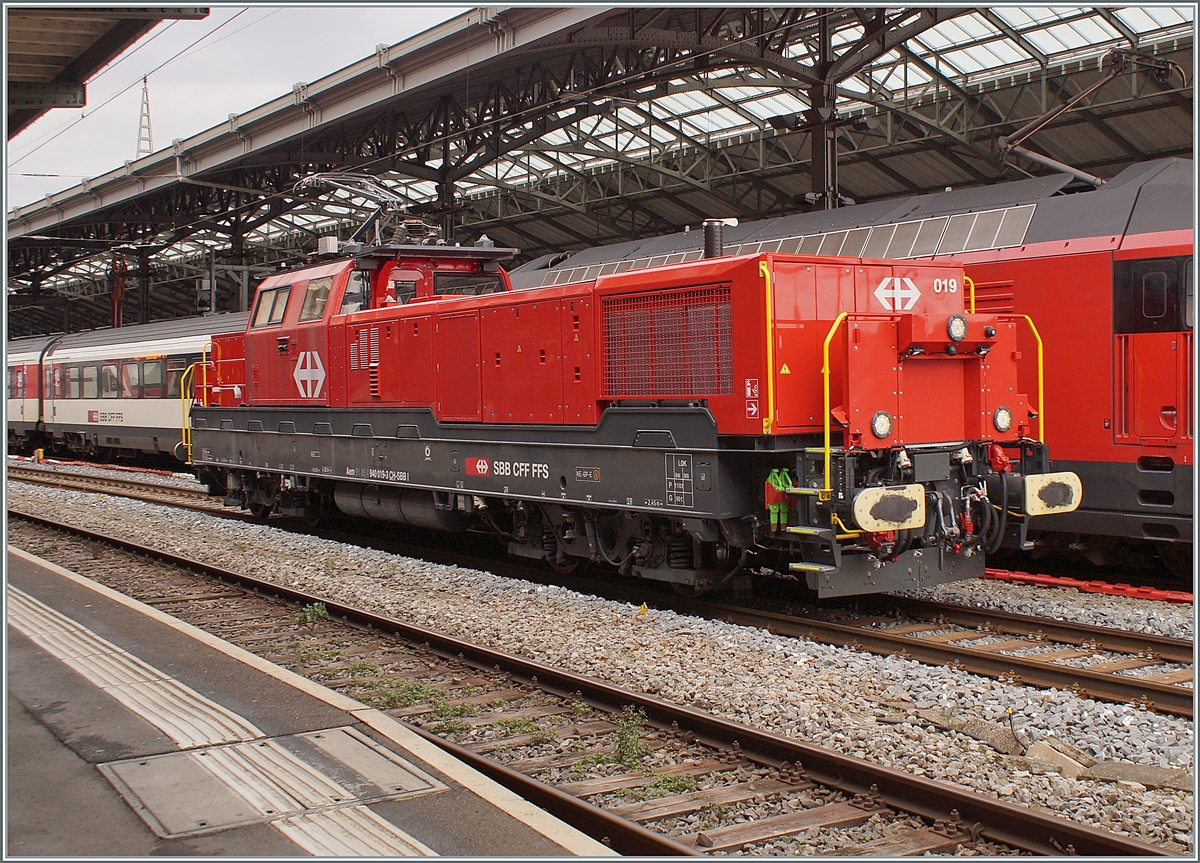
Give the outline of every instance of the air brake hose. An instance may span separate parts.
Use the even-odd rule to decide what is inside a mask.
[[[1008,492],[1007,475],[1003,473],[999,473],[1002,486],[1002,504],[998,521],[998,528],[996,536],[994,540],[986,550],[989,554],[994,553],[999,550],[1005,534],[1007,525],[1008,499]]]

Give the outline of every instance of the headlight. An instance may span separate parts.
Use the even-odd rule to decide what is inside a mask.
[[[956,314],[949,317],[947,324],[947,331],[950,338],[956,342],[961,341],[967,336],[967,323],[964,317]]]
[[[1007,433],[1012,427],[1013,418],[1011,410],[1007,407],[1001,406],[994,411],[993,418],[993,422],[996,430],[1002,433]]]
[[[873,416],[871,422],[871,429],[873,434],[881,440],[889,437],[892,431],[893,423],[892,418],[888,412],[884,411],[878,411]]]

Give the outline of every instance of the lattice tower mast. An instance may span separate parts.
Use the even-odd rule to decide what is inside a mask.
[[[143,83],[136,158],[152,154],[153,150],[150,117],[150,112],[148,88],[148,79],[144,76]]]

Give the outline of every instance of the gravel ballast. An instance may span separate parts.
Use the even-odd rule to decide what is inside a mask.
[[[880,657],[770,634],[761,630],[660,611],[639,615],[635,606],[465,568],[440,565],[251,524],[115,497],[13,483],[8,486],[11,506],[275,581],[522,656],[698,708],[760,728],[1023,805],[1028,805],[1181,851],[1193,850],[1193,793],[1063,777],[1038,762],[1002,754],[963,734],[938,729],[916,713],[935,709],[949,716],[1009,723],[1028,744],[1054,736],[1097,759],[1194,771],[1194,729],[1191,721],[1059,692],[1004,684],[951,669],[927,667],[895,656]],[[971,582],[930,591],[936,599],[962,602],[965,595],[1021,613],[1078,618],[1074,603],[1079,599],[1090,623],[1191,637],[1191,610],[1144,600],[1071,593],[993,582]]]

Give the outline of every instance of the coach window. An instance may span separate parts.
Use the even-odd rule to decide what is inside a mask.
[[[1186,261],[1184,270],[1185,288],[1185,328],[1188,330],[1194,330],[1194,282],[1193,259],[1189,257]]]
[[[100,367],[100,392],[101,398],[109,399],[112,398],[118,398],[120,390],[118,368],[116,364],[105,364]]]
[[[278,324],[282,321],[290,293],[291,285],[260,292],[253,326],[258,327]]]
[[[310,280],[308,284],[303,305],[299,317],[299,322],[303,322],[320,320],[323,316],[332,283],[332,276]]]
[[[26,395],[25,378],[25,374],[23,369],[18,369],[15,374],[15,380],[14,384],[15,388],[15,397],[23,399]]]
[[[80,398],[80,369],[76,366],[64,368],[65,387],[64,385],[64,397],[70,399],[76,399]]]
[[[1118,334],[1149,332],[1178,332],[1187,326],[1185,320],[1188,316],[1186,296],[1188,274],[1186,258],[1156,258],[1131,261],[1118,261],[1114,263],[1114,332]]]
[[[166,369],[167,377],[167,398],[180,398],[182,378],[190,363],[188,357],[174,357],[167,359]]]
[[[98,378],[98,367],[94,365],[82,367],[81,374],[81,390],[83,398],[93,399],[99,397]]]
[[[503,291],[503,286],[499,274],[488,274],[434,273],[434,294],[439,295],[480,295]]]
[[[45,369],[45,378],[43,391],[48,398],[61,398],[60,387],[57,390],[55,386],[56,376],[56,370],[49,367]]]
[[[344,292],[340,313],[345,314],[369,308],[370,290],[370,272],[362,270],[352,270]]]
[[[164,363],[162,359],[152,361],[143,361],[142,366],[142,394],[144,398],[160,398],[164,397],[163,377]]]
[[[122,363],[120,383],[120,398],[141,398],[140,368],[137,361]]]

